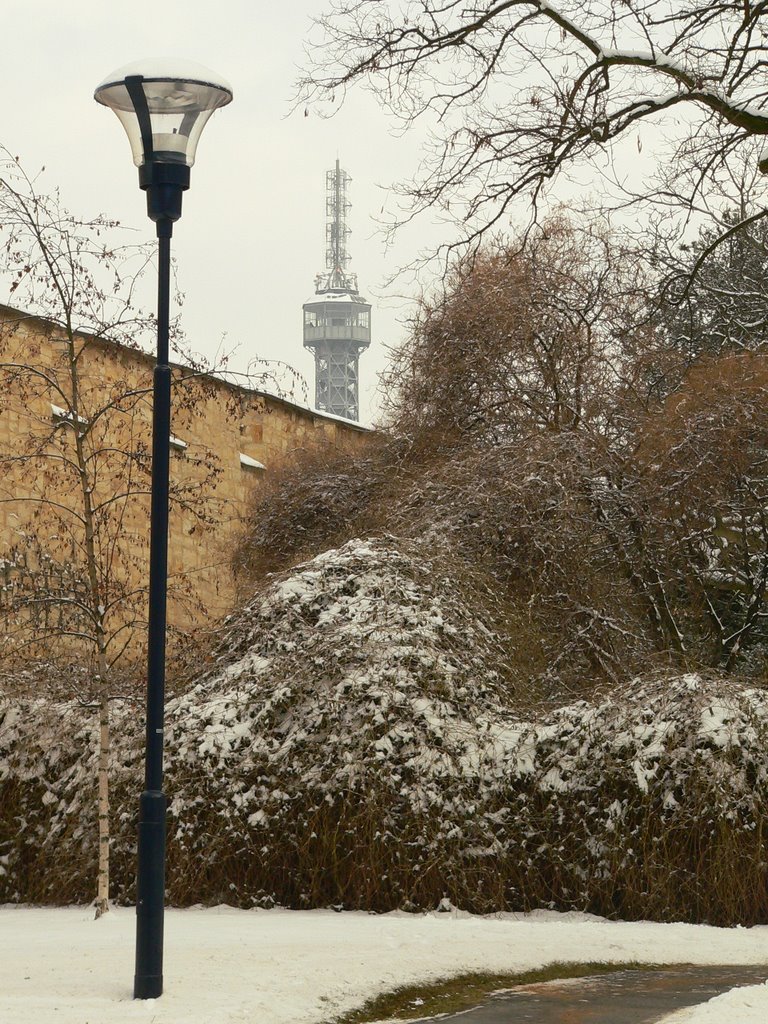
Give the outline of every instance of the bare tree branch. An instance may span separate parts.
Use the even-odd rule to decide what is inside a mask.
[[[424,119],[433,140],[418,177],[398,190],[411,204],[407,219],[431,207],[453,214],[470,242],[499,222],[519,199],[536,206],[554,179],[611,148],[635,126],[677,109],[690,112],[675,130],[689,137],[718,135],[722,145],[712,158],[721,166],[750,139],[768,136],[768,55],[763,26],[768,8],[764,2],[647,0],[607,4],[597,0],[491,0],[469,4],[455,0],[410,0],[398,5],[364,0],[331,0],[327,14],[319,19],[296,101],[302,104],[332,102],[354,84],[365,84],[405,126]]]

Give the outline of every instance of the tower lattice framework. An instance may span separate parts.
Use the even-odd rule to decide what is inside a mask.
[[[337,158],[334,170],[326,172],[326,270],[315,278],[315,296],[303,305],[303,343],[315,356],[315,407],[319,410],[351,420],[359,420],[359,354],[369,347],[371,338],[371,306],[359,292],[356,275],[348,271],[350,260],[348,245],[350,230],[347,224],[347,216],[351,206],[348,196],[348,188],[351,178],[341,167]]]

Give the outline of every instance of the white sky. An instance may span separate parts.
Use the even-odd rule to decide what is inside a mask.
[[[95,103],[92,92],[109,72],[137,59],[166,56],[204,63],[233,83],[234,103],[216,112],[204,131],[174,241],[179,286],[185,295],[183,323],[190,347],[212,359],[220,350],[235,351],[229,369],[241,371],[256,357],[284,360],[306,377],[310,403],[314,400],[313,356],[302,348],[301,306],[314,292],[314,276],[325,264],[325,172],[339,159],[351,177],[351,270],[358,274],[361,292],[374,304],[371,348],[361,356],[361,420],[368,423],[375,416],[377,375],[386,365],[385,346],[401,342],[416,285],[405,277],[387,286],[394,271],[456,236],[451,228],[423,217],[400,233],[389,251],[376,222],[395,213],[397,201],[388,186],[417,174],[426,135],[419,124],[401,136],[364,89],[353,89],[336,118],[288,113],[312,18],[326,10],[328,0],[296,0],[282,4],[237,0],[135,0],[120,4],[90,0],[3,0],[2,25],[5,44],[0,72],[3,99],[0,140],[22,163],[29,174],[45,166],[39,189],[60,188],[63,204],[80,217],[105,215],[135,229],[137,241],[154,237],[125,133],[113,113]],[[626,140],[614,166],[646,183],[664,127],[648,123]],[[587,198],[606,156],[599,154],[578,173],[558,178],[554,193],[564,201]],[[145,305],[151,309],[155,300],[149,285]]]
[[[225,349],[239,348],[231,367],[240,370],[255,356],[285,360],[305,375],[313,400],[313,359],[301,344],[301,305],[314,293],[314,277],[325,263],[325,174],[338,156],[351,177],[351,269],[358,273],[361,290],[374,305],[372,347],[361,356],[361,409],[363,421],[370,417],[377,373],[385,364],[384,346],[402,339],[407,303],[382,285],[395,266],[408,262],[425,242],[423,224],[388,253],[373,221],[388,200],[386,185],[413,172],[419,159],[418,131],[399,139],[389,134],[387,121],[367,94],[356,90],[336,118],[287,116],[311,16],[323,12],[327,0],[297,0],[279,5],[249,0],[165,0],[135,0],[120,4],[86,0],[3,0],[2,113],[0,139],[31,173],[45,165],[41,191],[59,186],[64,204],[78,216],[107,215],[137,229],[137,239],[153,236],[125,134],[114,114],[94,102],[93,88],[112,70],[133,60],[164,55],[198,61],[219,72],[234,85],[234,103],[215,114],[203,133],[182,218],[174,232],[179,284],[185,295],[183,322],[192,348],[212,357],[226,333]]]

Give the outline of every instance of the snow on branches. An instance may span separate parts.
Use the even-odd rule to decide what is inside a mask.
[[[693,204],[702,179],[730,161],[748,139],[768,135],[768,88],[764,77],[766,3],[644,1],[606,4],[600,0],[490,0],[473,4],[422,0],[391,4],[361,0],[330,0],[300,86],[301,103],[337,98],[357,82],[367,85],[406,126],[423,118],[432,134],[432,145],[415,181],[402,187],[416,211],[433,207],[454,212],[472,236],[500,222],[518,196],[537,204],[550,182],[648,122],[677,120],[682,138],[696,143],[671,158],[697,169],[688,199]]]
[[[764,692],[688,675],[632,685],[618,698],[578,702],[545,715],[520,718],[505,700],[494,672],[496,639],[462,601],[460,585],[430,573],[428,563],[388,541],[355,541],[323,555],[274,581],[226,625],[214,666],[168,708],[169,894],[173,903],[218,902],[259,905],[434,908],[444,897],[467,909],[484,911],[549,906],[637,916],[744,923],[768,919],[768,894],[759,853],[768,767],[768,700]],[[74,709],[6,699],[0,706],[0,780],[3,813],[0,900],[70,901],[88,894],[88,862],[96,857],[92,832],[83,821],[93,810],[94,725]],[[141,756],[141,725],[125,711],[115,729],[115,895],[130,898],[135,807]]]

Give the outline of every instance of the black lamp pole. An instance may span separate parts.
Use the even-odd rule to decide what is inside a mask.
[[[137,926],[134,998],[158,998],[163,992],[163,949],[165,864],[166,799],[163,790],[163,754],[169,501],[169,462],[171,419],[171,371],[169,360],[170,249],[173,225],[181,216],[183,192],[189,188],[190,172],[201,130],[214,111],[232,101],[232,87],[208,68],[189,62],[160,62],[138,61],[111,74],[97,87],[93,98],[116,112],[127,132],[139,174],[139,185],[146,192],[148,216],[156,223],[158,247],[157,357],[153,380],[153,444],[152,449],[145,785],[139,803],[137,893]]]
[[[169,464],[171,421],[171,369],[169,363],[170,252],[173,224],[181,215],[182,192],[189,187],[190,169],[183,164],[163,162],[154,151],[149,114],[140,76],[128,76],[124,82],[136,109],[146,161],[140,168],[140,187],[146,191],[148,215],[157,224],[158,252],[157,357],[153,377],[153,429],[151,495],[145,786],[139,802],[136,953],[134,998],[158,998],[163,992],[163,960],[166,798],[163,792],[163,738],[164,724],[169,496]]]
[[[145,787],[139,799],[136,961],[134,991],[135,998],[156,998],[162,994],[166,800],[163,790],[163,743],[165,668],[170,424],[171,402],[171,373],[168,361],[168,342],[171,221],[157,220],[159,258],[157,360],[153,377],[153,437],[152,452],[147,682]]]

